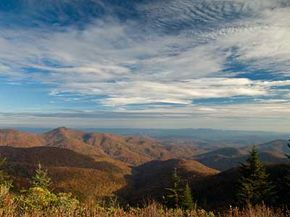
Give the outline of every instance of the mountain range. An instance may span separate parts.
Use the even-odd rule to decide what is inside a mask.
[[[0,130],[0,146],[23,147],[38,147],[42,146],[49,147],[57,147],[69,149],[92,157],[97,160],[103,159],[110,160],[117,160],[130,165],[136,165],[147,162],[151,160],[162,160],[174,158],[189,158],[194,155],[204,152],[207,147],[198,147],[191,144],[163,144],[162,142],[147,136],[122,136],[114,134],[104,133],[97,133],[91,132],[89,133],[78,130],[74,130],[62,127],[41,134],[19,131],[12,129],[8,129]]]
[[[43,133],[31,133],[8,129],[0,130],[0,155],[8,160],[5,168],[15,181],[15,186],[19,189],[29,185],[29,180],[39,162],[48,170],[53,180],[55,191],[70,191],[83,200],[88,200],[108,197],[112,195],[117,195],[135,204],[149,198],[161,200],[166,186],[168,186],[172,171],[176,168],[179,174],[192,185],[196,192],[197,196],[202,194],[206,195],[204,187],[210,185],[212,189],[214,184],[218,179],[218,185],[222,185],[226,182],[231,182],[232,178],[237,176],[236,167],[247,159],[248,153],[252,146],[233,146],[209,145],[205,143],[192,144],[185,142],[178,144],[176,138],[171,141],[169,136],[164,143],[164,138],[160,140],[146,136],[124,136],[106,133],[85,132],[62,127]],[[262,160],[271,167],[278,164],[289,163],[284,154],[288,151],[287,140],[275,140],[270,142],[256,145]],[[233,197],[230,192],[226,199]],[[200,200],[207,200],[205,197]],[[211,193],[215,194],[216,190]]]

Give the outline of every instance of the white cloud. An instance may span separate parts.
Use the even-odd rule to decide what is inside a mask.
[[[226,108],[217,106],[207,107],[191,107],[192,100],[210,98],[225,98],[239,96],[246,96],[254,98],[267,97],[267,110],[275,112],[281,102],[288,99],[289,93],[280,91],[277,87],[289,85],[289,81],[282,78],[278,81],[256,81],[245,78],[234,78],[229,74],[224,72],[228,59],[232,54],[236,56],[234,60],[239,61],[255,69],[271,71],[286,75],[290,75],[290,8],[280,8],[281,1],[255,1],[237,0],[235,1],[202,1],[198,4],[194,4],[190,1],[171,1],[168,7],[152,4],[148,9],[144,5],[138,9],[148,13],[148,17],[144,15],[150,24],[147,28],[158,31],[145,36],[141,30],[135,29],[139,25],[127,23],[122,24],[110,21],[93,23],[82,30],[69,27],[60,32],[31,28],[15,30],[1,27],[0,40],[0,74],[6,76],[13,80],[31,79],[38,82],[53,84],[51,95],[61,95],[67,93],[95,96],[105,96],[96,101],[97,104],[110,107],[112,111],[123,109],[133,104],[160,104],[164,103],[181,104],[186,109],[185,113],[195,113],[216,114],[237,116],[252,113],[257,114],[256,109],[260,105],[250,106],[238,105]],[[185,29],[169,34],[160,33],[174,22],[178,24],[191,21],[195,21]],[[159,107],[154,109],[162,108],[162,113],[172,112],[184,114],[182,108],[171,106]],[[205,24],[219,22],[218,25],[210,25],[205,28],[193,29],[199,19],[203,20]],[[235,13],[241,14],[243,18],[228,19]],[[279,111],[289,107],[285,103]],[[148,108],[144,107],[143,112]]]
[[[211,33],[213,38],[215,38],[214,46],[218,48],[228,49],[235,48],[234,53],[236,57],[236,61],[244,64],[257,70],[265,70],[276,73],[290,75],[289,65],[290,67],[290,8],[277,8],[275,9],[262,11],[257,17],[239,21],[233,25],[213,33]]]
[[[105,105],[118,106],[123,106],[127,104],[162,103],[191,104],[193,99],[212,98],[229,97],[241,95],[246,96],[257,96],[266,94],[266,89],[254,83],[247,79],[235,79],[213,78],[207,79],[198,79],[174,82],[163,83],[143,81],[130,83],[131,82],[122,82],[112,86],[107,93],[108,99],[103,102]],[[120,90],[116,93],[114,90],[116,89]]]

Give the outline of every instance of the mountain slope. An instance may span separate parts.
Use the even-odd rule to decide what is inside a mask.
[[[26,133],[14,130],[0,130],[0,146],[23,147],[37,147],[41,146],[54,147],[58,147],[72,150],[92,157],[97,160],[102,159],[109,161],[110,160],[116,160],[133,165],[136,165],[156,159],[168,159],[173,157],[174,155],[158,142],[152,139],[143,137],[127,137],[102,133],[86,133],[81,131],[69,129],[62,127],[43,134],[36,134]]]
[[[126,181],[125,176],[130,173],[129,168],[125,169],[113,163],[105,161],[97,161],[89,157],[67,149],[52,147],[14,148],[16,147],[0,147],[0,153],[1,157],[5,157],[7,160],[6,170],[11,176],[14,181],[14,186],[18,189],[27,188],[38,164],[41,163],[44,168],[48,170],[49,175],[52,179],[53,183],[53,188],[56,192],[60,191],[71,192],[82,200],[94,200],[110,196],[115,192],[126,185]]]
[[[200,203],[206,203],[209,209],[216,208],[222,209],[223,208],[228,208],[229,204],[233,206],[237,206],[237,199],[236,195],[238,186],[239,186],[238,181],[241,175],[238,168],[234,168],[215,175],[206,177],[204,180],[197,180],[197,182],[192,182],[190,186],[193,191],[193,194]],[[269,178],[274,185],[278,187],[274,189],[280,198],[284,198],[284,202],[288,200],[285,197],[285,192],[283,180],[289,168],[288,164],[277,164],[275,165],[270,165],[266,166],[266,169],[269,174]]]
[[[45,140],[42,136],[35,134],[24,132],[19,131],[11,129],[5,129],[1,130],[0,128],[0,145],[3,146],[23,147],[32,147],[41,146],[45,145]]]
[[[162,161],[153,161],[135,168],[131,177],[130,188],[128,186],[123,190],[128,194],[122,194],[132,205],[141,204],[145,201],[156,200],[164,203],[164,195],[166,195],[166,188],[173,187],[170,183],[172,173],[175,167],[178,174],[182,179],[184,184],[188,183],[192,191],[194,201],[198,201],[198,204],[209,209],[219,209],[228,208],[229,204],[233,206],[238,205],[236,196],[238,185],[238,181],[241,175],[238,168],[233,168],[223,172],[219,172],[213,169],[211,169],[195,161],[172,159],[174,160]],[[276,186],[277,194],[286,201],[283,179],[289,168],[288,164],[279,164],[275,165],[267,165],[266,168],[272,182]]]
[[[144,164],[137,167],[133,168],[132,175],[129,180],[130,185],[130,189],[125,189],[125,198],[130,202],[134,204],[138,203],[142,204],[142,201],[150,199],[155,199],[161,201],[166,192],[165,188],[171,187],[171,177],[174,170],[176,168],[178,174],[190,183],[197,180],[203,180],[205,177],[219,173],[218,171],[205,166],[198,162],[193,160],[187,160],[173,159],[165,161],[152,161]]]
[[[123,170],[115,164],[104,161],[97,161],[89,157],[75,152],[67,149],[52,147],[38,147],[26,148],[4,147],[0,147],[0,156],[5,158],[11,163],[19,164],[24,165],[29,164],[34,165],[41,164],[47,167],[70,167],[85,168],[96,169],[105,171],[109,171],[122,172]]]
[[[272,154],[278,157],[284,158],[285,157],[285,153],[290,153],[290,150],[288,146],[288,142],[287,140],[283,140],[279,139],[281,140],[274,140],[266,143],[260,144],[256,146],[259,151],[263,152],[267,152]],[[248,148],[247,150],[249,150]]]

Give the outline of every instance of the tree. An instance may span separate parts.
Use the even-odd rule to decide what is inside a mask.
[[[12,182],[9,176],[3,169],[4,165],[5,167],[6,162],[6,158],[0,157],[0,185],[3,186],[10,188],[12,187]]]
[[[42,164],[38,164],[38,168],[36,169],[35,174],[32,178],[32,187],[39,187],[48,190],[51,185],[51,179],[48,175],[47,170],[44,170],[41,165]]]
[[[193,201],[192,197],[191,190],[188,183],[187,183],[184,188],[182,200],[181,207],[186,210],[191,209],[193,209]]]
[[[289,198],[290,198],[290,164],[289,167],[287,171],[288,171],[287,175],[285,177],[285,185],[286,187],[285,192],[287,193],[286,197]],[[290,140],[288,140],[288,146],[290,150]],[[290,161],[290,155],[287,155],[287,156]]]
[[[250,155],[245,164],[242,164],[240,170],[242,176],[239,181],[239,187],[237,196],[239,200],[242,204],[253,205],[270,202],[274,195],[274,188],[272,184],[269,180],[269,177],[263,164],[259,158],[258,150],[254,147],[250,152]]]
[[[171,177],[172,187],[170,188],[166,188],[167,192],[166,197],[165,197],[167,205],[170,207],[178,208],[180,206],[182,194],[181,181],[181,179],[177,173],[177,169],[175,167],[174,169]]]
[[[290,150],[290,138],[288,141],[288,146]],[[290,160],[290,155],[286,154],[286,155]]]

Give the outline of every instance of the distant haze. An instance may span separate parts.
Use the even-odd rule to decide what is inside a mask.
[[[168,140],[174,143],[186,143],[191,144],[199,143],[199,144],[224,146],[235,145],[239,146],[260,144],[274,140],[280,139],[284,139],[286,140],[290,138],[290,134],[273,132],[253,131],[222,130],[214,129],[155,129],[117,128],[81,128],[80,130],[87,132],[109,133],[127,136],[146,136],[158,139],[158,140],[166,142]],[[28,132],[40,133],[47,132],[53,129],[50,128],[17,128],[17,129]]]

